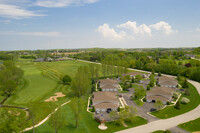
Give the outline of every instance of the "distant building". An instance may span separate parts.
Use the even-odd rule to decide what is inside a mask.
[[[134,79],[136,75],[141,75],[143,79],[144,78],[149,78],[150,74],[147,74],[139,72],[132,72],[130,73],[122,74],[123,76],[130,75],[131,79],[133,77]]]
[[[192,54],[187,54],[183,55],[186,56],[188,58],[195,58],[196,56]]]
[[[95,111],[98,112],[103,111],[101,112],[106,112],[117,111],[118,108],[120,104],[119,105],[119,101],[117,97],[117,93],[115,92],[93,92],[92,100],[93,104],[94,108],[95,106]]]
[[[100,87],[102,90],[103,91],[116,91],[114,92],[118,91],[119,87],[118,81],[113,79],[101,79],[97,82],[99,82]]]
[[[159,87],[165,87],[176,88],[178,84],[178,81],[176,79],[164,76],[160,76],[162,77],[158,77],[157,80],[157,84],[161,86]]]
[[[176,89],[176,88],[160,87],[153,87],[152,90],[148,91],[147,90],[146,98],[147,102],[151,102],[155,103],[158,99],[159,100],[163,102],[163,104],[167,104],[168,100],[170,102],[172,100],[172,96],[174,92]]]
[[[34,61],[37,62],[44,62],[45,60],[45,58],[38,58]]]

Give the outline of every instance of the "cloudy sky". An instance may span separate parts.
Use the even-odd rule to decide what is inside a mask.
[[[120,48],[134,48],[169,47],[195,47],[200,46],[200,0],[194,0],[190,1],[188,0],[0,0],[0,50],[38,49],[81,48],[102,47],[107,48],[111,48],[115,47]]]

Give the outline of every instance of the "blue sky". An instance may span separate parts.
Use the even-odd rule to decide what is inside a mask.
[[[191,1],[185,0],[0,0],[0,50],[38,49],[81,48],[101,47],[108,48],[116,47],[121,48],[140,48],[163,47],[197,47],[200,43],[200,0],[195,0]]]

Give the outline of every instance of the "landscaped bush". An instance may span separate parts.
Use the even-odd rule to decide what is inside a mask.
[[[170,103],[171,102],[167,101],[167,105],[170,105]]]
[[[145,99],[144,97],[143,102],[146,102],[146,98]]]
[[[190,94],[190,90],[189,89],[185,89],[185,95],[189,96]]]
[[[158,76],[161,76],[161,73],[159,71]]]
[[[181,107],[180,102],[178,100],[175,106],[176,109],[180,109]]]
[[[184,97],[181,99],[181,103],[186,104],[190,102],[190,100],[188,98]]]
[[[93,105],[92,110],[92,112],[95,112],[95,107]]]
[[[100,89],[99,87],[99,91],[102,91],[101,87]]]
[[[148,84],[147,89],[148,90],[150,90],[150,86]]]
[[[179,92],[174,92],[173,94],[173,98],[176,98],[177,99],[179,95]]]

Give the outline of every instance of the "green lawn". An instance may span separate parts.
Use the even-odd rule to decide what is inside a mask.
[[[165,119],[173,117],[187,112],[194,109],[195,108],[200,104],[200,97],[195,87],[189,83],[190,95],[190,96],[183,95],[180,97],[186,97],[191,100],[190,101],[189,103],[185,105],[186,104],[181,104],[181,109],[177,109],[172,106],[169,106],[159,111],[153,112],[151,114],[161,119]]]
[[[144,103],[139,99],[133,99],[133,100],[138,107],[140,107],[144,105]]]
[[[141,117],[139,117],[139,116],[135,118],[135,122],[131,124],[132,123],[125,123],[129,126],[127,127],[125,127],[116,125],[112,122],[110,122],[106,123],[106,126],[108,126],[108,129],[104,131],[103,131],[99,129],[98,128],[99,123],[94,120],[93,115],[87,112],[86,111],[86,107],[83,112],[82,118],[79,122],[79,124],[78,128],[75,128],[75,122],[73,114],[71,109],[69,105],[66,105],[62,107],[63,111],[65,111],[66,117],[66,126],[63,128],[59,130],[59,133],[95,133],[110,133],[121,130],[126,129],[132,127],[138,126],[144,124],[148,123],[146,122],[148,121]],[[36,127],[36,132],[40,132],[53,133],[54,131],[54,130],[50,125],[49,127],[48,121],[42,125],[37,128]],[[26,133],[30,133],[33,131],[29,131]]]
[[[185,123],[178,125],[180,128],[184,128],[183,129],[191,132],[200,131],[200,118],[193,120],[186,123]]]
[[[38,69],[32,64],[28,65],[23,65],[22,68],[24,71],[24,75],[23,80],[22,80],[20,85],[17,89],[17,90],[14,94],[6,103],[11,103],[11,102],[15,104],[26,104],[30,102],[34,102],[38,101],[43,98],[46,94],[52,91],[56,86],[57,84],[58,83],[41,75],[41,71]]]

